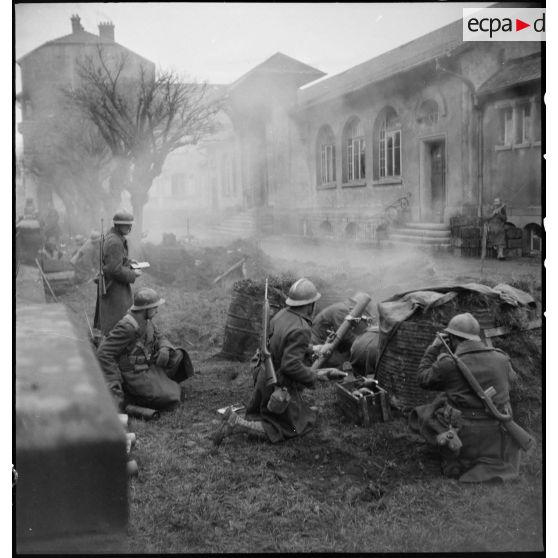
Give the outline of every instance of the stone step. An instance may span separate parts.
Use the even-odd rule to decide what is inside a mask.
[[[405,228],[419,229],[424,230],[450,230],[446,224],[442,223],[418,222],[405,222]]]
[[[390,234],[392,235],[400,235],[421,237],[440,238],[450,238],[451,234],[450,230],[432,230],[428,229],[398,228],[393,228]]]
[[[389,238],[391,240],[398,240],[404,242],[418,244],[438,244],[445,243],[449,244],[449,237],[434,237],[414,235],[401,234],[395,233],[390,233]]]
[[[406,240],[394,239],[390,238],[385,240],[381,241],[381,245],[385,247],[403,247],[408,249],[413,248],[421,250],[429,250],[450,251],[451,247],[450,243],[445,242],[431,243],[422,243]]]

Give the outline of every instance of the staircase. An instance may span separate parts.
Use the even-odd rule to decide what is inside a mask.
[[[235,214],[225,219],[217,225],[211,228],[211,235],[218,237],[227,238],[232,241],[238,238],[248,238],[255,235],[255,225],[253,211],[246,211],[244,212]]]
[[[438,251],[449,251],[451,244],[451,235],[450,230],[447,225],[440,223],[414,222],[416,223],[406,223],[402,226],[392,226],[388,239],[384,241],[387,246],[415,247]]]

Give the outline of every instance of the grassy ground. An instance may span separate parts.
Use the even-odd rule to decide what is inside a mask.
[[[246,403],[250,396],[252,381],[248,364],[213,359],[220,349],[230,295],[219,288],[189,292],[145,274],[141,283],[157,288],[167,300],[157,319],[174,341],[186,344],[197,373],[187,383],[187,401],[175,411],[163,413],[159,421],[148,423],[130,419],[130,430],[137,434],[138,444],[131,454],[140,467],[139,477],[130,482],[129,552],[137,553],[208,552],[341,552],[542,551],[542,495],[541,372],[540,333],[534,333],[527,339],[503,341],[522,370],[514,399],[518,419],[538,437],[538,448],[523,459],[521,479],[508,484],[466,485],[440,477],[438,456],[408,429],[402,417],[364,429],[347,422],[336,409],[334,386],[322,385],[304,396],[320,409],[318,426],[304,438],[277,445],[258,442],[243,435],[227,438],[216,451],[208,438],[221,423],[216,409],[231,403]],[[533,261],[489,262],[481,273],[478,261],[452,258],[403,257],[397,262],[372,256],[367,266],[362,256],[344,264],[328,253],[321,262],[319,250],[306,260],[292,248],[288,262],[283,252],[271,244],[265,248],[278,267],[322,278],[324,288],[345,292],[358,288],[372,292],[374,302],[397,292],[442,281],[460,282],[479,281],[492,285],[503,280],[530,291],[540,302],[541,289],[540,270]],[[87,287],[63,297],[86,328],[81,304],[91,310],[95,290]]]

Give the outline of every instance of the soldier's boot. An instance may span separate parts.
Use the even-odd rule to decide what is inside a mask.
[[[218,446],[221,444],[224,438],[233,434],[243,432],[257,437],[263,439],[267,439],[267,436],[260,421],[247,421],[235,413],[232,409],[232,407],[228,407],[223,417],[223,422],[218,431],[212,436],[213,445]]]

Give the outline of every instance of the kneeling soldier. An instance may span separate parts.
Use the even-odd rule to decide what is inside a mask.
[[[270,320],[269,349],[277,377],[277,386],[286,396],[280,410],[270,403],[273,399],[274,387],[267,385],[264,367],[258,366],[255,370],[255,384],[252,397],[247,407],[245,418],[236,414],[231,407],[226,410],[221,427],[213,436],[213,442],[217,447],[226,436],[237,433],[246,433],[258,438],[275,443],[303,435],[313,428],[316,420],[316,413],[301,396],[305,388],[314,388],[317,382],[344,378],[346,374],[334,368],[315,370],[311,369],[312,346],[310,342],[311,334],[311,318],[314,312],[315,303],[321,296],[312,282],[302,277],[291,286],[286,303],[287,307],[281,310]]]
[[[152,322],[152,318],[158,311],[158,307],[164,302],[152,288],[141,288],[134,294],[133,305],[130,309],[102,341],[97,352],[97,356],[105,375],[108,386],[118,405],[123,408],[125,396],[134,403],[155,409],[167,408],[180,403],[182,391],[180,383],[193,375],[193,368],[187,352],[183,348],[175,347],[163,336]]]
[[[411,429],[422,434],[429,443],[438,447],[442,458],[442,471],[444,475],[457,478],[462,482],[483,482],[495,479],[504,480],[513,479],[518,476],[519,460],[519,447],[496,419],[488,414],[481,401],[460,371],[456,362],[445,350],[439,336],[426,350],[418,368],[418,381],[422,388],[443,391],[432,403],[415,407],[408,418]],[[453,316],[444,332],[448,335],[448,346],[469,370],[486,394],[491,387],[495,392],[493,402],[500,412],[511,414],[509,387],[515,375],[508,355],[501,350],[485,346],[480,337],[480,324],[470,313]]]

